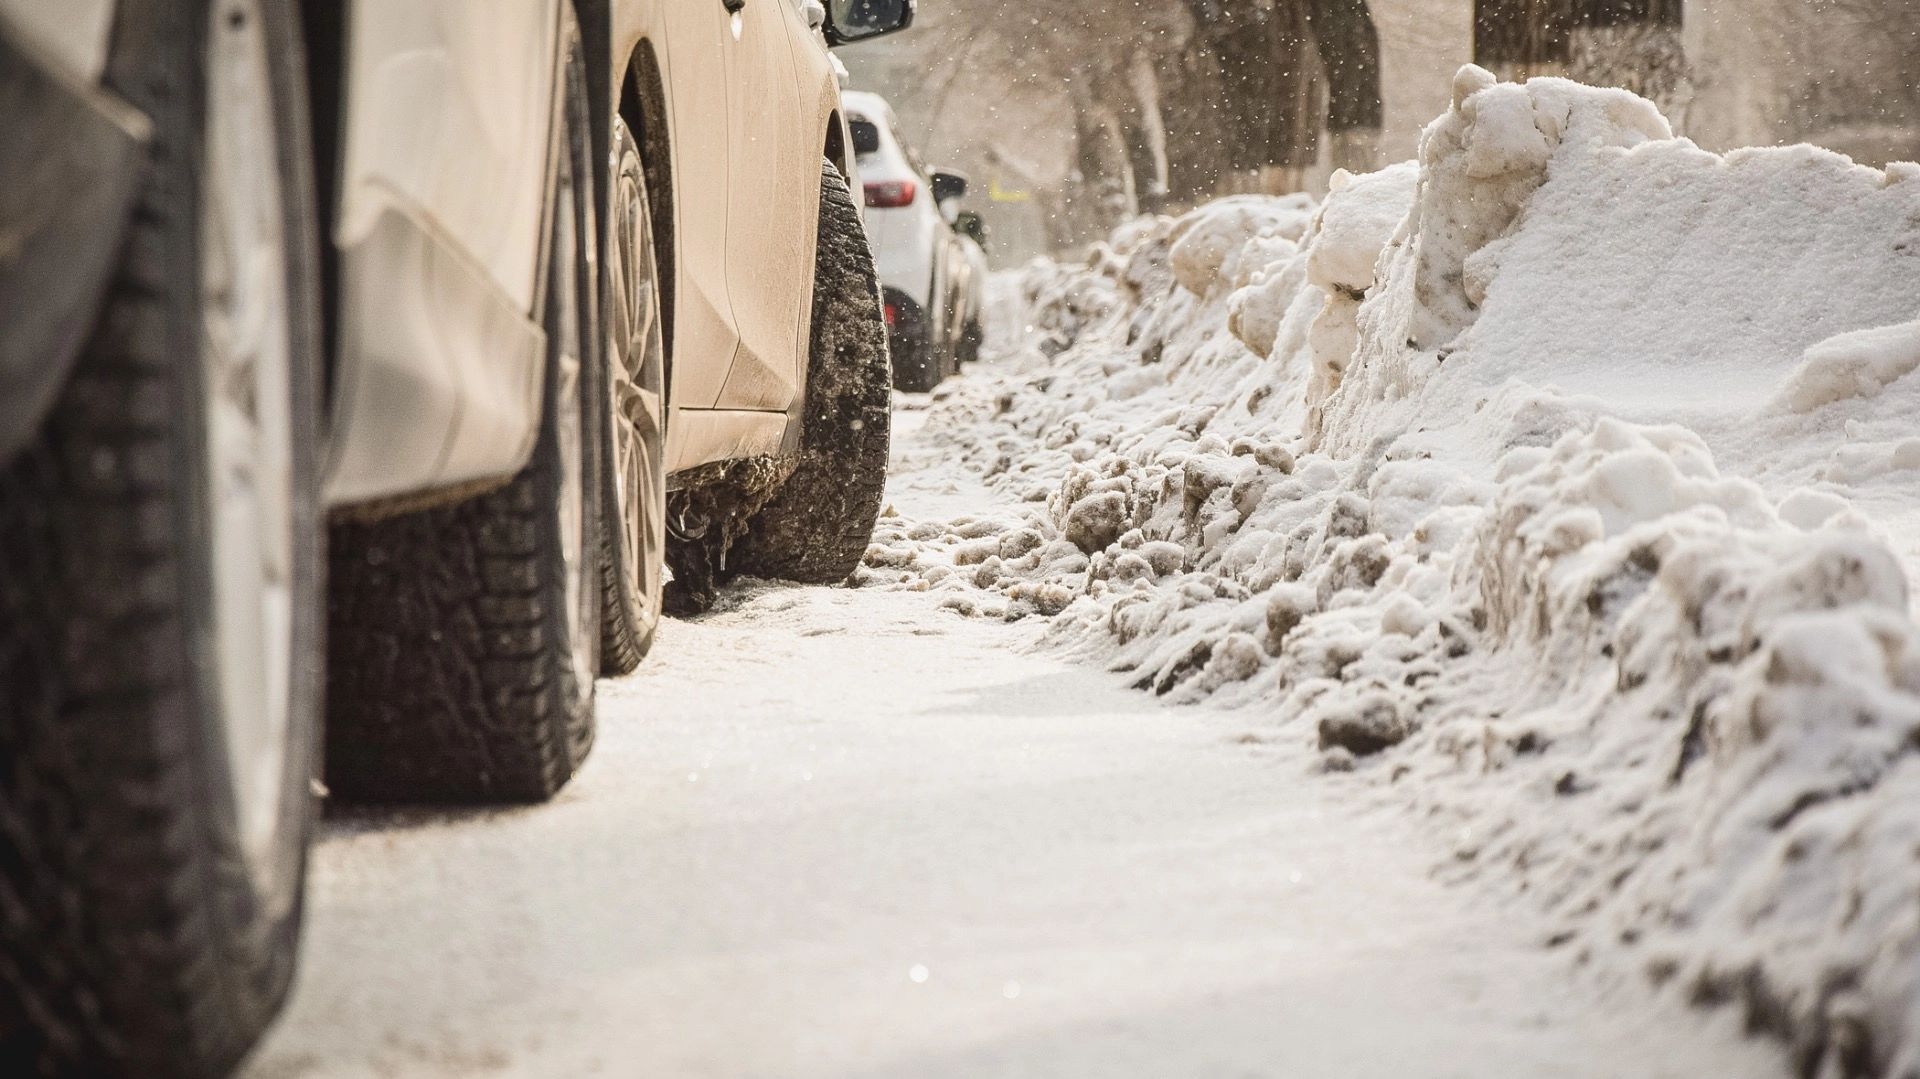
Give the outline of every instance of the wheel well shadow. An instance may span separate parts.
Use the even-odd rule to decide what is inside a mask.
[[[651,41],[642,40],[625,68],[619,112],[638,144],[647,187],[661,298],[661,318],[665,358],[664,385],[670,390],[673,384],[678,249],[674,210],[678,198],[673,186],[672,154],[668,113],[661,69]]]

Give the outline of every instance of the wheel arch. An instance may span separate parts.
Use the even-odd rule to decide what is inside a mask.
[[[608,160],[611,146],[611,118],[610,114],[612,67],[590,62],[586,66],[589,132],[591,160],[601,162]],[[583,57],[610,57],[613,51],[611,0],[570,0],[581,37]],[[610,178],[604,168],[596,169],[592,178],[596,221],[600,227],[600,261],[604,263],[606,230],[610,205]]]
[[[661,315],[665,365],[665,385],[670,393],[674,360],[678,251],[675,225],[677,200],[664,73],[652,40],[643,37],[618,71],[622,72],[618,111],[638,144],[647,190],[661,297]]]
[[[823,155],[831,162],[839,173],[851,183],[853,178],[852,163],[849,156],[846,121],[842,112],[836,108],[829,116],[824,141]]]
[[[323,423],[330,427],[338,372],[338,341],[341,303],[339,251],[334,242],[340,207],[340,164],[344,142],[345,104],[344,78],[346,19],[343,5],[315,0],[297,0],[305,56],[309,110],[308,129],[313,148],[315,196],[319,235]]]

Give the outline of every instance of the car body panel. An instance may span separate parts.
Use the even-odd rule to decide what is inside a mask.
[[[961,236],[959,244],[967,270],[965,281],[955,292],[961,299],[962,321],[984,322],[986,285],[990,270],[988,259],[983,247],[969,236]]]
[[[796,347],[794,311],[811,293],[800,275],[812,245],[811,224],[818,200],[818,144],[800,124],[803,108],[790,37],[791,8],[785,2],[749,2],[732,19],[733,70],[728,89],[730,100],[728,225],[726,239],[729,296],[741,338],[720,394],[710,407],[785,411],[796,394],[804,364]],[[804,187],[794,181],[803,174],[816,179]]]
[[[55,64],[65,75],[82,84],[97,84],[107,62],[111,30],[118,0],[0,0],[0,15],[10,23],[17,36]]]
[[[332,411],[323,491],[330,506],[377,504],[509,476],[525,463],[537,434],[544,346],[536,300],[561,0],[344,0],[338,162],[330,239],[337,254]],[[610,88],[617,106],[625,64],[644,40],[661,68],[673,167],[668,202],[675,226],[669,462],[675,470],[791,444],[797,435],[810,325],[820,155],[838,144],[837,164],[858,184],[839,106],[840,79],[804,0],[755,0],[741,11],[739,37],[721,0],[613,0],[599,10],[617,66]],[[85,80],[98,77],[110,42],[114,0],[0,0],[0,12],[33,27],[15,33]]]
[[[838,79],[818,31],[807,24],[804,4],[789,0],[754,0],[733,19],[718,0],[614,0],[611,36],[618,86],[641,49],[650,49],[659,64],[672,160],[669,191],[651,191],[653,199],[666,201],[672,217],[674,302],[667,452],[670,473],[743,455],[777,452],[796,436],[810,321],[820,158],[840,120]]]
[[[560,0],[355,0],[349,41],[347,122],[338,243],[350,247],[394,201],[404,201],[478,262],[509,300],[526,312],[533,309],[553,110]]]
[[[718,0],[663,2],[656,0],[617,0],[613,9],[615,71],[625,72],[644,43],[658,59],[672,155],[672,191],[649,193],[668,202],[674,224],[674,306],[670,400],[677,408],[693,401],[706,408],[717,401],[739,340],[728,293],[726,255],[731,108],[728,89],[733,59],[727,14]]]
[[[125,230],[137,192],[149,126],[144,116],[100,88],[86,57],[46,48],[44,38],[27,33],[14,18],[20,0],[0,0],[0,98],[24,107],[0,126],[0,310],[9,313],[0,323],[0,464],[4,464],[32,437],[51,408],[92,326],[94,315],[117,266]]]
[[[544,340],[534,315],[554,109],[560,0],[360,0],[348,8],[345,134],[334,242],[340,253],[340,311],[333,439],[325,476],[325,495],[332,505],[359,503],[513,474],[525,462],[537,433]]]
[[[788,414],[761,410],[681,409],[674,412],[670,421],[666,469],[670,477],[708,463],[782,452],[791,449],[792,426]]]
[[[339,288],[343,300],[337,330],[341,360],[336,371],[334,421],[324,493],[331,506],[353,505],[512,473],[525,463],[537,432],[545,335],[451,239],[435,234],[419,216],[395,209],[379,216],[358,243],[341,251]]]

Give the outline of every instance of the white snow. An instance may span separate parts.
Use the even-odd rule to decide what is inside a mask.
[[[1630,94],[1546,78],[1515,86],[1468,67],[1413,164],[1339,182],[1322,207],[1251,197],[1125,227],[1079,268],[1036,263],[999,292],[1034,344],[935,395],[928,428],[1010,504],[950,520],[889,517],[876,537],[870,573],[969,615],[1043,619],[1058,654],[1100,663],[1170,701],[1244,707],[1443,839],[1444,874],[1522,892],[1556,924],[1556,947],[1595,967],[1634,969],[1674,1002],[1732,1005],[1743,1021],[1786,1042],[1810,1075],[1913,1074],[1920,1066],[1920,654],[1909,587],[1920,565],[1920,431],[1920,169],[1870,169],[1809,146],[1713,154],[1675,137],[1653,106]]]
[[[257,1076],[653,1073],[683,1075],[1808,1075],[1831,1079],[1920,1072],[1920,389],[1920,165],[1875,170],[1808,146],[1708,154],[1633,95],[1546,78],[1514,86],[1467,67],[1412,163],[1335,181],[1325,203],[1246,196],[1121,228],[1078,266],[1042,262],[993,282],[995,360],[904,406],[892,496],[855,589],[742,588],[710,619],[672,625],[642,676],[607,688],[598,755],[560,803],[536,812],[344,822],[318,851],[310,958],[291,1017],[253,1071]]]
[[[1789,375],[1777,399],[1782,407],[1802,414],[1852,398],[1873,397],[1920,367],[1920,321],[1843,333],[1807,348],[1803,362]]]
[[[1038,625],[963,618],[912,592],[878,588],[824,589],[749,584],[725,594],[721,611],[695,622],[670,621],[639,676],[602,685],[600,739],[582,775],[552,805],[521,810],[355,815],[333,820],[315,854],[305,957],[293,1004],[247,1072],[250,1079],[603,1075],[680,1077],[1313,1076],[1371,1079],[1555,1075],[1583,1079],[1785,1075],[1777,1051],[1740,1038],[1734,1017],[1674,1016],[1634,985],[1572,976],[1565,956],[1537,946],[1553,929],[1525,906],[1430,880],[1423,838],[1361,804],[1365,781],[1308,780],[1309,751],[1251,714],[1177,713],[1099,671],[1030,650]],[[918,408],[902,414],[891,502],[933,534],[985,531],[947,518],[1006,512],[924,427]],[[1136,549],[1146,573],[1180,573],[1181,546],[1147,542]],[[1034,531],[1001,535],[994,558],[1046,557]],[[1252,636],[1217,650],[1243,664],[1266,662]]]

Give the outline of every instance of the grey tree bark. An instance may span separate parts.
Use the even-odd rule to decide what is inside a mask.
[[[1384,109],[1378,31],[1366,0],[1306,0],[1307,21],[1315,42],[1327,85],[1327,128],[1331,136],[1333,166],[1359,172],[1377,169]]]
[[[1545,74],[1561,74],[1592,85],[1624,87],[1652,100],[1678,125],[1692,92],[1687,60],[1682,43],[1683,0],[1475,0],[1475,61],[1503,77],[1516,79]]]

